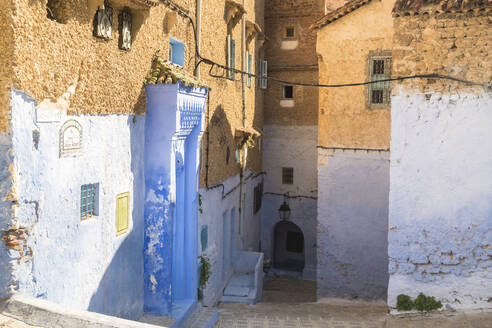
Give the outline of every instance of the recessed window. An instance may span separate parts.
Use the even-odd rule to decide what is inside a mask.
[[[255,214],[261,209],[262,203],[263,187],[263,183],[259,183],[254,189],[254,214]]]
[[[61,0],[48,0],[46,5],[47,13],[47,18],[48,18],[59,23],[66,23],[68,19],[68,13],[69,5],[67,1]]]
[[[261,61],[260,62],[260,71],[259,76],[260,74],[259,87],[261,89],[266,89],[268,84],[267,61],[263,60]]]
[[[122,234],[128,231],[129,225],[129,191],[121,194],[117,195],[116,204],[116,235]]]
[[[121,12],[119,16],[119,34],[120,32],[119,41],[119,45],[120,49],[125,50],[130,50],[131,46],[132,36],[131,37],[132,23],[132,18],[130,10],[127,8]]]
[[[285,27],[284,28],[284,32],[283,37],[286,39],[295,39],[296,37],[296,27],[294,26],[287,26]]]
[[[293,99],[294,91],[293,86],[283,86],[282,95],[283,98],[286,99]]]
[[[94,184],[86,184],[81,186],[80,203],[80,214],[81,220],[85,220],[93,217],[98,216],[99,194],[99,182]]]
[[[389,56],[381,57],[383,56],[374,56],[370,58],[369,67],[370,77],[370,81],[377,81],[389,79],[391,78],[391,57]],[[369,92],[368,96],[370,105],[386,105],[390,104],[391,94],[391,81],[383,81],[369,84]]]
[[[105,0],[103,9],[99,8],[96,13],[94,24],[95,25],[94,34],[97,38],[98,37],[109,40],[112,36],[113,11],[113,8],[110,7],[108,2]]]
[[[284,167],[282,169],[282,183],[285,184],[293,184],[294,180],[294,168]]]
[[[184,67],[185,57],[185,47],[184,43],[172,38],[170,40],[170,53],[169,57],[171,62],[182,67]]]

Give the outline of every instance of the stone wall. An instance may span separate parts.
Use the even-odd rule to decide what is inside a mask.
[[[369,77],[369,58],[370,52],[384,51],[391,51],[393,28],[391,17],[391,11],[395,0],[382,0],[384,1],[371,2],[320,28],[318,33],[317,50],[319,57],[319,83],[328,84],[359,82],[367,81]],[[347,147],[388,149],[390,138],[390,106],[374,109],[370,109],[368,105],[368,89],[364,86],[338,88],[321,88],[319,94],[319,145],[327,147]]]
[[[389,223],[389,279],[388,303],[394,307],[398,293],[415,296],[420,292],[431,295],[453,307],[490,307],[490,295],[492,255],[490,242],[492,238],[492,169],[492,147],[490,134],[492,98],[489,89],[443,80],[421,80],[399,82],[394,88],[392,102],[391,173]],[[491,37],[490,18],[485,11],[472,10],[465,14],[453,12],[442,14],[431,12],[424,15],[399,15],[395,18],[394,67],[396,75],[437,73],[484,83],[490,80],[492,69],[487,46]]]
[[[10,90],[12,74],[13,45],[12,42],[11,11],[11,1],[3,1],[0,4],[0,29],[2,32],[0,38],[0,50],[2,54],[0,57],[0,133],[4,133],[8,131],[9,127],[9,106]]]
[[[67,307],[82,309],[128,318],[138,318],[143,312],[143,203],[144,191],[143,168],[143,141],[144,117],[125,114],[115,115],[62,115],[60,122],[42,123],[36,121],[36,101],[23,93],[14,90],[12,94],[12,145],[15,168],[13,172],[15,191],[15,216],[11,225],[16,229],[10,233],[18,237],[19,245],[9,251],[14,264],[12,273],[16,291],[35,297],[49,300]],[[59,129],[67,119],[76,119],[82,127],[82,150],[78,155],[59,158]],[[81,220],[80,204],[81,200],[81,184],[99,183],[99,214],[91,219]],[[130,192],[129,219],[129,232],[116,236],[116,195],[126,192]]]
[[[389,174],[389,151],[333,150],[318,149],[318,182],[319,186],[317,216],[318,221],[317,232],[317,287],[318,299],[329,297],[354,298],[376,300],[386,299],[388,280],[387,238]]]

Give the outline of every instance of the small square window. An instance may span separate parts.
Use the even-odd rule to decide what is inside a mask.
[[[81,186],[81,193],[80,197],[81,199],[80,206],[80,210],[81,220],[85,220],[93,217],[98,216],[99,198],[99,182],[94,184],[86,184]]]
[[[282,95],[284,99],[292,99],[293,97],[293,86],[284,86],[283,89],[283,93]]]
[[[170,52],[169,57],[171,62],[182,67],[184,67],[185,55],[185,47],[184,43],[181,42],[172,38],[170,40],[170,48],[169,46]]]
[[[294,175],[293,168],[284,167],[283,169],[282,167],[282,183],[285,184],[293,184]]]
[[[296,37],[296,30],[295,26],[288,26],[284,28],[284,38],[287,39],[295,39]]]

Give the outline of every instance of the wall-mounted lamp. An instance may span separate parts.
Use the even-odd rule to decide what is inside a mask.
[[[279,215],[281,220],[288,220],[290,216],[291,210],[287,202],[288,196],[286,195],[284,195],[284,201],[280,207],[278,211],[279,211]]]

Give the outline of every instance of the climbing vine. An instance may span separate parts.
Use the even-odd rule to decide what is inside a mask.
[[[198,298],[201,300],[203,297],[203,290],[206,286],[210,277],[211,273],[211,266],[209,258],[204,254],[203,254],[199,256],[200,262],[200,275],[199,279]]]

